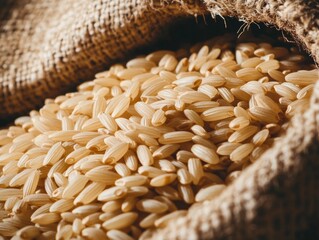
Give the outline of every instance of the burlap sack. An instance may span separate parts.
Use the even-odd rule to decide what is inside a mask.
[[[5,0],[1,2],[0,21],[0,118],[3,123],[6,119],[41,105],[45,97],[52,97],[72,89],[78,82],[91,78],[93,74],[115,61],[127,58],[138,50],[155,42],[169,26],[177,20],[192,15],[211,13],[213,18],[218,15],[223,16],[232,16],[247,22],[262,22],[271,24],[292,34],[301,46],[308,51],[317,63],[319,62],[319,5],[317,0],[300,1],[288,0],[230,0],[182,1],[106,0],[102,1],[76,0],[61,1],[33,0]],[[190,213],[187,217],[179,219],[166,228],[154,233],[152,239],[319,239],[319,147],[318,143],[319,101],[319,83],[317,83],[311,100],[310,109],[305,113],[294,118],[286,136],[249,168],[215,200]]]

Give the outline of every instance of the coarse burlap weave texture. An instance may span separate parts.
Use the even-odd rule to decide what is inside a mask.
[[[98,1],[80,0],[55,1],[39,0],[5,0],[1,3],[0,19],[0,121],[4,122],[6,118],[14,116],[40,106],[45,98],[64,93],[81,81],[89,79],[96,73],[115,61],[127,59],[134,51],[152,43],[176,20],[189,16],[211,13],[213,18],[218,15],[235,17],[246,22],[262,22],[274,25],[278,28],[289,32],[302,47],[309,52],[315,61],[319,63],[319,4],[317,0],[300,1],[288,0],[257,0],[155,1],[131,0],[102,0]],[[317,83],[311,101],[311,106],[305,113],[294,117],[286,135],[249,168],[215,200],[190,213],[187,217],[179,219],[166,228],[154,233],[152,239],[298,239],[319,239],[319,150],[318,139],[319,107],[319,83]]]

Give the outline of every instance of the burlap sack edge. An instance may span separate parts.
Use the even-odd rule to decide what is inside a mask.
[[[215,199],[206,203],[192,211],[185,217],[173,221],[166,228],[155,231],[150,235],[151,239],[254,239],[273,239],[269,236],[279,239],[294,239],[298,233],[304,231],[297,226],[280,226],[284,229],[276,229],[271,227],[272,223],[267,223],[267,219],[262,220],[264,226],[254,225],[258,216],[259,208],[263,208],[265,204],[272,205],[277,198],[270,192],[284,175],[284,183],[277,188],[293,186],[296,181],[303,181],[308,184],[306,193],[311,206],[299,206],[299,210],[311,212],[318,215],[318,193],[315,193],[319,183],[312,174],[318,175],[315,171],[319,169],[318,164],[319,153],[317,148],[318,140],[319,98],[319,83],[317,83],[311,99],[310,109],[302,115],[298,115],[293,118],[285,136],[270,149],[257,161],[244,171],[241,176],[237,179],[219,196]],[[273,25],[290,33],[295,39],[314,59],[318,64],[319,60],[319,27],[315,17],[319,10],[318,6],[307,6],[306,2],[280,1],[222,1],[216,1],[206,0],[207,8],[213,17],[218,16],[234,16],[247,23],[260,22]],[[282,209],[269,209],[286,216],[288,211],[298,211],[298,207],[294,204],[288,205]],[[279,217],[270,212],[268,220],[273,221]],[[290,237],[285,234],[287,227],[292,227]],[[293,197],[301,193],[299,189],[295,189],[297,193],[291,193]],[[262,227],[265,229],[254,229],[254,227]],[[303,220],[307,221],[308,214]],[[313,166],[314,173],[310,171]],[[317,182],[311,184],[311,180]],[[240,227],[246,229],[240,231]],[[297,179],[302,177],[307,179]],[[314,240],[317,235],[313,235]]]
[[[1,53],[0,60],[6,67],[0,68],[0,122],[10,122],[15,118],[32,110],[41,107],[45,98],[52,98],[58,95],[73,91],[79,82],[94,79],[94,73],[102,71],[112,64],[132,57],[136,49],[152,44],[168,24],[178,17],[191,13],[195,14],[204,10],[202,2],[198,0],[180,3],[174,1],[169,3],[143,0],[129,1],[110,1],[104,0],[98,3],[83,0],[57,1],[55,5],[53,1],[35,0],[24,0],[20,1],[6,0],[3,4],[7,3],[0,12],[2,18],[0,41],[3,45],[0,49]],[[3,14],[5,7],[8,7],[8,14]],[[20,38],[24,38],[24,43],[20,44]],[[36,31],[43,28],[43,34]]]

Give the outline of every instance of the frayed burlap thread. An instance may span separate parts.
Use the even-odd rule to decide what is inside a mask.
[[[9,116],[14,116],[40,106],[45,98],[66,92],[83,80],[92,78],[94,74],[115,61],[127,58],[136,49],[152,43],[177,18],[210,12],[212,16],[232,16],[244,21],[248,24],[255,22],[262,22],[273,25],[292,34],[302,47],[308,51],[317,63],[319,62],[319,24],[317,17],[319,10],[318,1],[268,0],[249,0],[161,1],[128,0],[104,1],[73,0],[63,1],[25,0],[20,1],[6,0],[1,2],[0,19],[0,117],[1,121]],[[293,118],[286,135],[249,168],[215,200],[203,204],[189,213],[187,217],[178,219],[165,228],[154,232],[150,239],[188,239],[192,240],[203,239],[234,239],[238,240],[261,239],[319,239],[319,231],[317,225],[319,221],[319,148],[318,142],[319,114],[319,82],[314,90],[310,107],[303,115],[298,115]]]

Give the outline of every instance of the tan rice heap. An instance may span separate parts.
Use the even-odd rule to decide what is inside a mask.
[[[305,61],[305,57],[293,49],[273,46],[267,43],[258,42],[234,43],[232,38],[223,37],[210,40],[206,45],[193,47],[188,58],[186,49],[176,52],[160,51],[129,61],[125,66],[115,65],[108,71],[97,74],[96,79],[79,86],[79,92],[71,93],[48,100],[40,111],[32,111],[29,117],[18,118],[13,126],[0,132],[0,235],[7,237],[15,235],[18,239],[30,239],[41,236],[48,239],[100,239],[127,240],[139,238],[145,239],[152,228],[166,226],[169,220],[185,215],[192,204],[212,199],[240,174],[241,170],[253,162],[278,139],[278,135],[287,127],[287,122],[296,112],[307,108],[314,84],[318,77],[318,71]]]

